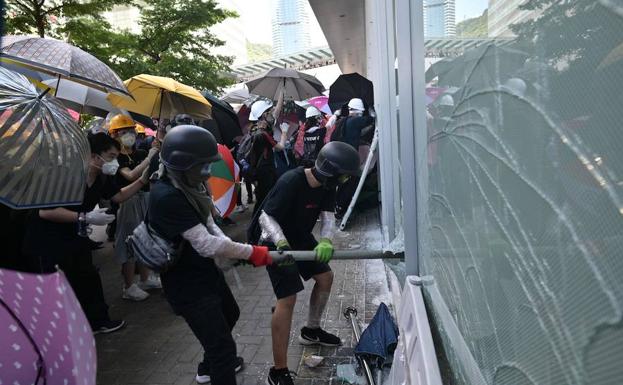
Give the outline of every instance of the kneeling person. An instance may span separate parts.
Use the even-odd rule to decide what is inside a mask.
[[[323,147],[319,153],[313,168],[300,167],[287,172],[280,178],[259,209],[249,228],[249,240],[254,243],[259,242],[281,250],[293,249],[300,250],[316,250],[316,261],[308,261],[266,266],[278,301],[272,319],[272,337],[274,366],[270,371],[267,382],[271,385],[289,385],[293,384],[287,365],[287,349],[296,294],[304,289],[302,280],[314,279],[315,283],[311,296],[307,326],[301,329],[299,340],[302,344],[309,345],[339,346],[342,342],[338,337],[320,329],[320,319],[328,301],[333,279],[333,274],[328,264],[333,254],[332,239],[335,225],[334,211],[336,186],[359,172],[359,155],[352,146],[341,142],[331,142]],[[312,231],[319,217],[321,218],[321,238],[319,242],[314,238]]]

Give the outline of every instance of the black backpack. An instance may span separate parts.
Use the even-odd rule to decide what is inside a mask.
[[[343,117],[336,122],[336,125],[334,130],[331,136],[330,141],[343,141],[345,124],[348,117]]]
[[[256,136],[256,132],[250,132],[245,135],[238,146],[235,156],[237,161],[240,166],[242,176],[251,180],[253,179],[256,174],[256,167],[259,160],[254,150],[254,145]]]

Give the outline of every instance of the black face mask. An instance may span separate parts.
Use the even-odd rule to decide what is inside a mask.
[[[324,175],[319,172],[318,172],[316,168],[312,168],[312,175],[322,184],[323,188],[327,189],[328,190],[332,190],[336,188],[339,184],[339,177],[329,177]]]

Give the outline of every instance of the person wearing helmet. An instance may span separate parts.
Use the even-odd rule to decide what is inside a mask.
[[[359,155],[352,146],[339,142],[330,142],[320,150],[314,166],[310,168],[299,167],[285,173],[270,192],[251,222],[247,233],[249,241],[266,245],[279,250],[314,250],[316,254],[316,261],[296,262],[285,265],[269,265],[267,269],[277,300],[272,319],[272,333],[274,364],[269,373],[268,385],[293,385],[287,365],[287,350],[293,314],[297,293],[304,289],[303,280],[313,279],[315,283],[311,294],[307,324],[300,331],[299,342],[306,345],[339,346],[341,342],[340,338],[321,329],[320,320],[327,303],[332,286],[333,274],[328,263],[333,255],[332,241],[335,225],[334,210],[336,186],[353,176],[359,175]],[[320,239],[318,242],[312,232],[319,217],[321,222]]]
[[[220,159],[216,141],[212,134],[201,127],[190,125],[180,125],[169,131],[163,141],[160,155],[161,161],[158,180],[152,184],[149,203],[148,222],[152,229],[163,238],[180,246],[182,250],[178,262],[166,272],[161,273],[161,280],[166,297],[176,314],[182,316],[204,348],[203,361],[199,364],[196,379],[200,384],[210,382],[215,385],[236,384],[235,372],[242,368],[242,358],[237,357],[235,344],[231,332],[239,316],[239,309],[219,267],[235,259],[248,261],[256,267],[272,263],[267,247],[250,245],[234,242],[217,227],[212,216],[213,203],[206,190],[205,181],[209,176],[212,163]]]
[[[94,334],[115,332],[124,326],[125,322],[121,320],[111,320],[108,313],[108,307],[105,301],[100,276],[97,268],[93,265],[91,244],[88,237],[92,226],[101,226],[111,223],[115,217],[104,208],[95,208],[103,198],[120,204],[130,199],[144,186],[148,183],[146,174],[124,187],[118,186],[114,177],[119,167],[117,159],[120,149],[119,143],[103,132],[89,136],[90,156],[82,205],[40,209],[34,212],[30,217],[24,241],[24,253],[29,256],[32,270],[39,273],[49,273],[56,272],[58,267],[62,269],[71,285],[92,328]]]
[[[149,295],[146,290],[157,289],[161,288],[159,280],[152,276],[151,272],[144,266],[139,264],[140,282],[134,283],[137,261],[130,257],[125,243],[127,238],[144,218],[147,210],[149,186],[145,185],[141,191],[119,206],[116,216],[115,238],[115,253],[122,267],[122,274],[124,281],[122,292],[122,299],[134,301],[141,301],[147,299]],[[151,161],[159,152],[158,147],[153,147],[147,152],[135,148],[136,136],[136,124],[130,116],[120,114],[111,119],[109,129],[109,135],[120,143],[120,151],[117,159],[119,163],[119,169],[115,177],[118,185],[124,187],[139,179],[148,168]]]
[[[262,100],[258,100],[252,104],[249,117],[249,121],[253,123],[250,132],[253,142],[252,151],[254,155],[255,171],[255,180],[256,186],[255,190],[256,200],[255,213],[257,209],[277,180],[274,158],[274,151],[284,151],[287,139],[287,132],[290,126],[286,123],[282,123],[280,127],[281,135],[279,143],[273,137],[273,127],[281,111],[283,103],[282,96],[274,109],[272,101]]]
[[[327,130],[322,123],[322,114],[315,106],[311,106],[306,109],[305,116],[305,122],[303,126],[304,132],[298,139],[302,142],[303,149],[300,161],[300,165],[307,167],[313,167],[314,164],[319,152],[323,146]]]

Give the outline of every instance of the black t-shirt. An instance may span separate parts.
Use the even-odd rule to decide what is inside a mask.
[[[132,152],[132,154],[126,154],[120,153],[117,159],[119,163],[119,170],[124,168],[128,168],[132,170],[138,166],[147,156],[147,152],[143,150],[137,149]],[[120,172],[116,172],[118,173],[115,175],[118,185],[125,187],[133,183],[122,176]],[[144,191],[149,191],[149,185],[145,185],[142,189]]]
[[[302,160],[305,166],[311,166],[316,159],[320,150],[321,150],[324,144],[325,135],[327,131],[325,127],[320,127],[312,132],[308,131],[305,132],[303,140],[304,149],[303,153]]]
[[[168,300],[180,305],[194,301],[201,292],[207,294],[217,289],[216,282],[218,275],[218,269],[211,258],[202,257],[187,241],[183,247],[182,254],[175,266],[165,273],[160,274]],[[150,226],[161,236],[170,241],[178,243],[183,242],[182,233],[201,223],[200,217],[181,191],[175,188],[168,179],[165,178],[154,183],[150,192],[148,218]]]
[[[261,231],[259,223],[259,214],[264,211],[278,222],[291,246],[295,249],[311,249],[317,244],[312,232],[322,210],[334,212],[335,202],[335,190],[329,190],[322,187],[314,188],[310,187],[303,167],[299,167],[285,173],[277,182],[264,201],[250,225],[248,235],[251,243],[258,243]]]
[[[59,223],[46,220],[39,217],[38,210],[34,210],[29,219],[24,242],[24,251],[31,255],[48,255],[52,256],[68,252],[74,251],[78,248],[84,246],[86,238],[78,236],[78,226],[77,222],[71,223]],[[120,191],[120,188],[116,182],[114,177],[101,174],[96,179],[94,183],[86,188],[82,204],[74,206],[64,206],[65,209],[75,212],[91,212],[102,199],[110,199]]]
[[[366,127],[373,123],[373,119],[369,116],[350,116],[345,118],[343,129],[343,136],[342,141],[351,145],[356,149],[358,149],[361,141],[362,130]]]
[[[277,144],[273,137],[267,132],[258,128],[252,135],[254,136],[253,141],[253,150],[254,155],[257,159],[256,168],[259,169],[265,168],[274,169],[274,160],[273,147]]]

